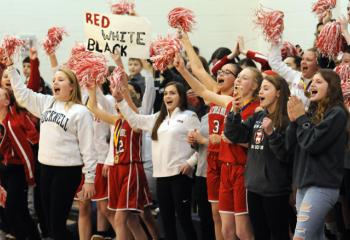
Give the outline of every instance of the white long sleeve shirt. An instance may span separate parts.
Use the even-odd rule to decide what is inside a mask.
[[[38,160],[43,164],[53,166],[80,166],[84,165],[82,170],[85,175],[85,181],[92,184],[94,181],[96,162],[96,154],[93,142],[93,128],[91,127],[93,123],[93,118],[89,111],[85,106],[78,104],[74,104],[67,109],[66,103],[56,100],[53,96],[36,93],[26,87],[20,77],[16,70],[13,68],[9,70],[10,80],[17,102],[24,107],[35,116],[40,118],[41,129],[40,134]]]
[[[158,140],[156,141],[152,140],[153,177],[167,177],[177,175],[180,173],[180,166],[189,161],[194,151],[187,142],[187,136],[188,132],[200,128],[200,123],[197,116],[194,112],[188,110],[182,111],[178,108],[176,108],[171,115],[166,117],[158,129]],[[130,108],[125,100],[118,103],[118,108],[129,123],[131,127],[141,129],[145,131],[152,132],[152,130],[159,113],[148,115],[143,115],[137,114]]]
[[[291,95],[296,96],[301,99],[303,103],[307,106],[309,105],[309,99],[305,96],[304,89],[305,85],[303,84],[309,84],[307,83],[311,80],[307,79],[303,80],[302,75],[303,74],[299,71],[294,70],[285,63],[282,61],[281,50],[281,44],[275,45],[277,44],[272,44],[268,56],[268,60],[269,64],[273,71],[277,73],[287,81],[290,86]]]

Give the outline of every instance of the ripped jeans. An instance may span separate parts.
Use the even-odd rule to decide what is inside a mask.
[[[311,186],[313,187],[299,188],[297,190],[296,200],[297,216],[297,226],[296,224],[295,234],[293,239],[297,240],[301,239],[310,240],[321,240],[326,239],[324,234],[324,230],[325,218],[329,211],[330,211],[337,201],[339,196],[339,189],[333,188],[326,188]]]

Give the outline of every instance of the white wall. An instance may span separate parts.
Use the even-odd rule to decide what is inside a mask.
[[[136,0],[136,9],[139,14],[148,18],[153,26],[154,35],[174,32],[168,27],[166,16],[171,9],[178,6],[183,6],[191,9],[195,12],[197,24],[191,36],[192,42],[199,47],[203,56],[208,58],[215,49],[220,46],[233,47],[237,35],[243,35],[247,41],[246,46],[266,53],[266,45],[259,29],[255,28],[252,22],[254,11],[260,4],[266,7],[283,10],[285,14],[285,28],[284,39],[290,41],[294,44],[298,43],[307,48],[312,45],[314,31],[317,20],[311,12],[311,5],[315,0],[211,0]],[[83,10],[91,10],[101,12],[109,12],[109,6],[107,0],[36,0],[32,1],[24,0],[1,0],[0,29],[0,38],[7,34],[16,34],[31,33],[36,35],[39,40],[43,39],[49,27],[54,26],[61,26],[65,27],[70,36],[65,38],[57,53],[60,62],[64,62],[67,58],[74,42],[84,40],[83,29]],[[40,70],[47,81],[51,81],[51,74],[48,67],[48,61],[42,50],[40,54],[41,64]],[[338,0],[338,8],[334,12],[334,16],[339,16],[340,12],[346,13],[347,0]]]

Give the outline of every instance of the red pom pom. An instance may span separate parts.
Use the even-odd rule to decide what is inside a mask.
[[[111,7],[111,12],[114,14],[121,15],[128,14],[135,11],[134,10],[135,6],[134,3],[132,3],[126,0],[122,0],[118,3],[112,4]]]
[[[1,47],[0,48],[0,64],[6,56],[5,49]]]
[[[349,109],[350,105],[350,65],[348,64],[340,64],[334,69],[335,73],[336,71],[340,77],[341,81],[341,86],[345,104]]]
[[[17,38],[13,36],[5,36],[2,43],[2,47],[5,51],[5,56],[12,58],[24,44],[24,41]]]
[[[255,23],[256,24],[262,27],[265,38],[268,42],[275,43],[275,44],[279,42],[284,29],[284,24],[283,20],[284,14],[282,11],[266,11],[261,8],[256,11],[255,16],[256,16]]]
[[[328,22],[323,28],[318,36],[316,45],[320,52],[323,56],[335,58],[339,53],[342,49],[344,39],[343,38],[341,32],[341,27],[339,22]]]
[[[190,10],[185,8],[179,7],[177,8],[175,8],[169,12],[168,17],[168,22],[170,26],[174,28],[178,28],[180,27],[183,31],[187,32],[191,32],[192,28],[192,25],[195,23],[193,11]]]
[[[86,50],[85,45],[83,43],[79,42],[78,41],[74,47],[73,47],[71,51],[71,55],[75,55],[81,53],[81,52],[85,52]]]
[[[119,89],[120,90],[121,88],[123,79],[126,75],[124,69],[118,66],[117,65],[114,69],[114,70],[109,78],[109,80],[111,83],[111,87],[113,88],[115,87]]]
[[[297,50],[294,45],[287,41],[285,41],[284,43],[283,41],[283,45],[281,51],[282,59],[284,59],[288,57],[292,57],[297,56],[298,53]]]
[[[180,52],[181,48],[181,45],[179,40],[178,39],[169,36],[165,37],[159,37],[156,41],[151,44],[151,48],[150,50],[151,54],[152,54],[150,58],[153,63],[153,67],[158,70],[162,71],[166,69],[169,64],[173,62],[176,53]]]
[[[67,35],[67,34],[63,28],[55,27],[51,27],[48,31],[48,33],[46,37],[43,42],[43,46],[45,51],[49,54],[54,53],[58,46],[62,41],[63,39],[63,35]]]
[[[66,65],[69,68],[75,73],[79,82],[80,86],[84,86],[88,87],[95,86],[95,80],[97,84],[101,84],[104,82],[108,72],[107,61],[104,55],[88,51],[82,50],[81,45],[77,45],[77,47],[72,49],[72,53]]]
[[[324,13],[325,12],[333,8],[335,8],[336,4],[336,0],[318,0],[317,2],[313,4],[312,8],[312,12],[316,13],[319,17],[322,17]]]
[[[7,195],[7,193],[5,189],[1,186],[0,187],[0,206],[4,208],[5,206]]]

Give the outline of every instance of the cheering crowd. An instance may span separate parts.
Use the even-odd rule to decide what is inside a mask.
[[[279,11],[258,10],[256,22],[263,30],[266,41],[271,45],[265,55],[245,48],[244,38],[239,36],[231,49],[220,47],[212,55],[209,62],[200,55],[200,48],[193,46],[188,33],[194,20],[191,10],[178,7],[169,13],[169,26],[179,29],[176,38],[164,37],[151,44],[151,59],[128,58],[128,72],[117,51],[112,56],[113,66],[108,66],[104,56],[88,51],[80,43],[73,47],[69,59],[60,64],[55,53],[66,32],[58,27],[50,29],[44,47],[51,64],[53,78],[51,87],[40,77],[38,49],[32,48],[22,63],[22,72],[15,68],[16,51],[24,44],[18,38],[5,38],[0,48],[0,230],[8,235],[6,239],[30,240],[45,239],[64,240],[72,238],[67,229],[67,221],[73,202],[77,202],[79,210],[78,224],[79,240],[113,239],[124,240],[164,239],[178,240],[177,222],[186,240],[209,239],[301,240],[350,239],[350,169],[349,140],[350,78],[350,1],[347,8],[347,15],[333,20],[331,10],[337,3],[333,0],[319,0],[312,10],[319,15],[319,22],[315,27],[315,46],[298,46],[282,40],[284,14]],[[133,6],[124,1],[112,8],[113,14],[135,15]],[[28,210],[28,190],[32,186],[34,191],[35,220]],[[200,227],[195,229],[192,219],[193,206],[199,211]],[[154,206],[159,207],[160,230],[153,213]],[[92,201],[97,205],[97,218],[92,217]]]

